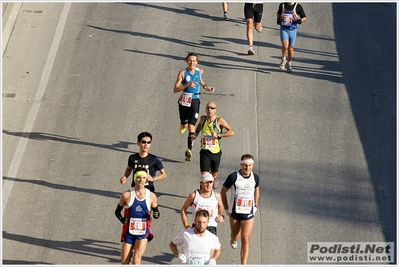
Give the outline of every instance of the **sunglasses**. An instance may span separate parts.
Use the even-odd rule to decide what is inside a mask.
[[[215,107],[211,106],[207,106],[206,109],[212,109],[213,110],[217,108]]]
[[[140,142],[143,144],[151,144],[151,141],[147,141],[143,140]]]

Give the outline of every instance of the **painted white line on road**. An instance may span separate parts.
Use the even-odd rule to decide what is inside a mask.
[[[35,99],[33,103],[24,128],[23,133],[20,139],[10,166],[7,177],[11,179],[16,178],[19,168],[21,162],[32,130],[45,93],[50,76],[65,26],[71,5],[71,3],[65,3],[55,33],[50,49],[39,84]],[[4,212],[14,184],[14,180],[5,180],[2,190],[3,196],[2,211]]]

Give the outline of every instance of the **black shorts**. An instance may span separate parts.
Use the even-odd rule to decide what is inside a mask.
[[[253,19],[255,23],[256,22],[258,23],[262,22],[263,12],[263,4],[261,3],[257,4],[249,3],[245,3],[244,8],[244,13],[245,19]]]
[[[222,151],[221,151],[216,154],[214,154],[208,150],[202,149],[200,151],[200,171],[203,172],[218,172],[219,167],[221,161]]]
[[[187,124],[195,125],[198,119],[199,115],[200,103],[200,99],[198,98],[192,100],[191,105],[190,107],[183,106],[179,104],[178,103],[179,111],[180,123],[183,124]]]
[[[232,219],[242,221],[253,219],[254,217],[254,215],[252,213],[248,214],[232,213],[230,214],[231,218],[234,218]]]

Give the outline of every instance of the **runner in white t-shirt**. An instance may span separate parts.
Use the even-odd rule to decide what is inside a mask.
[[[186,229],[177,234],[175,238],[170,243],[170,248],[176,258],[179,258],[182,263],[190,265],[216,265],[216,262],[221,254],[221,244],[218,237],[206,229],[209,222],[209,212],[206,210],[198,210],[195,216],[195,227],[193,228]],[[180,253],[177,246],[181,246],[181,251]]]

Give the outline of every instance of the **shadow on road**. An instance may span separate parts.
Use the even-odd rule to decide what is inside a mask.
[[[11,135],[18,137],[28,138],[32,140],[43,141],[52,141],[68,143],[78,145],[88,146],[100,148],[113,150],[123,152],[138,153],[130,150],[127,150],[129,145],[136,145],[136,143],[123,141],[117,141],[117,143],[109,145],[84,141],[79,140],[78,138],[74,138],[58,135],[48,133],[38,132],[14,132],[3,130],[3,134]],[[181,163],[181,161],[174,160],[169,158],[158,156],[161,161],[168,162]]]
[[[396,39],[397,32],[396,3],[366,3],[362,4],[356,3],[332,3],[336,44],[340,62],[351,62],[351,64],[342,65],[343,76],[359,135],[362,143],[368,166],[369,174],[374,188],[378,209],[379,219],[386,242],[396,242],[396,228],[397,224],[396,213],[396,133],[396,76],[397,72],[396,61],[397,56],[396,51],[397,46]],[[353,10],[362,16],[353,16]],[[373,22],[369,21],[369,16],[374,16]],[[392,22],[387,25],[387,20]]]
[[[119,243],[112,242],[108,242],[103,240],[85,239],[85,238],[79,241],[60,241],[37,238],[31,236],[27,236],[16,234],[10,233],[6,231],[3,231],[3,239],[6,239],[27,244],[34,246],[38,246],[46,248],[50,250],[57,250],[77,254],[83,255],[89,257],[93,257],[102,258],[113,264],[119,263],[118,259],[120,255],[119,248],[115,250],[115,246],[119,247]],[[3,260],[3,264],[19,264],[28,263],[28,262],[22,260],[18,262],[14,260],[12,263],[8,263]],[[87,262],[77,262],[73,264],[84,264]]]
[[[15,178],[4,176],[3,175],[3,180],[8,180],[13,182],[33,184],[43,186],[54,189],[59,190],[65,191],[66,190],[76,192],[80,192],[107,197],[119,199],[121,192],[112,192],[108,190],[91,189],[72,186],[61,184],[52,183],[42,180],[31,180],[25,179]]]

